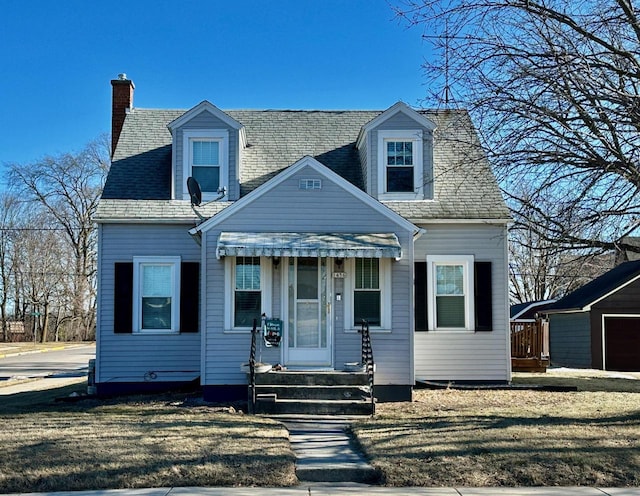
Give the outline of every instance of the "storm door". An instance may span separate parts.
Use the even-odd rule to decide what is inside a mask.
[[[285,356],[285,365],[294,366],[327,367],[332,365],[331,340],[330,324],[331,320],[330,293],[327,258],[304,257],[289,259],[287,271],[288,309],[288,319]]]

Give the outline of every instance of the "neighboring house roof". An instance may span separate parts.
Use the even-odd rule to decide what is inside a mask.
[[[530,302],[526,302],[513,305],[510,306],[510,316],[511,320],[536,320],[536,314],[550,306],[558,300],[552,299],[550,300],[545,300]]]
[[[365,190],[359,154],[356,144],[361,129],[382,114],[382,111],[358,111],[229,110],[224,113],[244,126],[247,147],[242,151],[242,165],[241,196],[244,196],[305,156],[310,155],[361,190]],[[471,120],[465,111],[446,110],[442,111],[418,111],[437,126],[434,132],[434,200],[414,201],[388,201],[383,203],[402,216],[414,222],[433,219],[447,219],[508,220],[509,213],[488,163],[480,147]],[[188,110],[161,110],[136,108],[128,112],[113,158],[111,168],[103,193],[98,218],[108,218],[107,210],[117,208],[103,200],[160,200],[166,203],[171,197],[171,183],[172,137],[168,125],[179,120]]]
[[[581,287],[559,300],[554,304],[547,308],[548,313],[559,313],[565,311],[589,311],[591,306],[640,277],[640,260],[626,262],[619,265],[604,274]]]

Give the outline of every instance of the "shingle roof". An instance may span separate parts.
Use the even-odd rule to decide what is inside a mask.
[[[546,300],[527,302],[516,304],[510,306],[510,318],[522,320],[529,319],[535,319],[535,315],[546,309],[558,300],[553,300]]]
[[[355,144],[362,126],[381,114],[381,111],[313,111],[271,110],[237,110],[224,112],[244,125],[248,146],[243,152],[241,195],[245,195],[306,155],[312,156],[359,188],[365,190],[358,151]],[[467,113],[463,111],[420,111],[437,125],[434,137],[434,201],[389,201],[384,204],[409,220],[442,218],[465,219],[507,219],[509,214],[493,175],[483,154],[477,144],[477,137]],[[182,115],[186,110],[133,109],[126,117],[102,197],[105,200],[128,199],[133,200],[168,200],[171,196],[171,135],[166,125]],[[107,218],[108,212],[124,216],[127,212],[103,201],[99,210],[99,217]],[[150,209],[156,212],[160,206]]]
[[[178,200],[142,200],[120,199],[106,199],[102,198],[99,203],[98,209],[94,219],[98,222],[116,222],[120,221],[137,222],[145,222],[162,220],[168,223],[198,223],[204,218],[208,218],[220,212],[234,203],[230,202],[210,202],[197,207],[197,214],[191,206],[190,201]]]
[[[604,274],[584,285],[559,300],[554,304],[547,308],[548,311],[555,311],[583,309],[624,285],[636,277],[640,275],[640,260],[636,261],[631,261],[620,264]]]

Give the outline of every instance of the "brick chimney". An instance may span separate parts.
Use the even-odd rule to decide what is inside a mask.
[[[133,99],[135,86],[132,81],[127,79],[126,74],[123,73],[118,75],[118,79],[110,81],[113,89],[112,94],[112,146],[111,155],[113,155],[122,130],[127,111],[133,108]]]

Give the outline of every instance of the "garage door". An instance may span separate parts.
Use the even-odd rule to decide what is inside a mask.
[[[607,370],[624,371],[640,371],[640,317],[605,317],[605,366]]]

